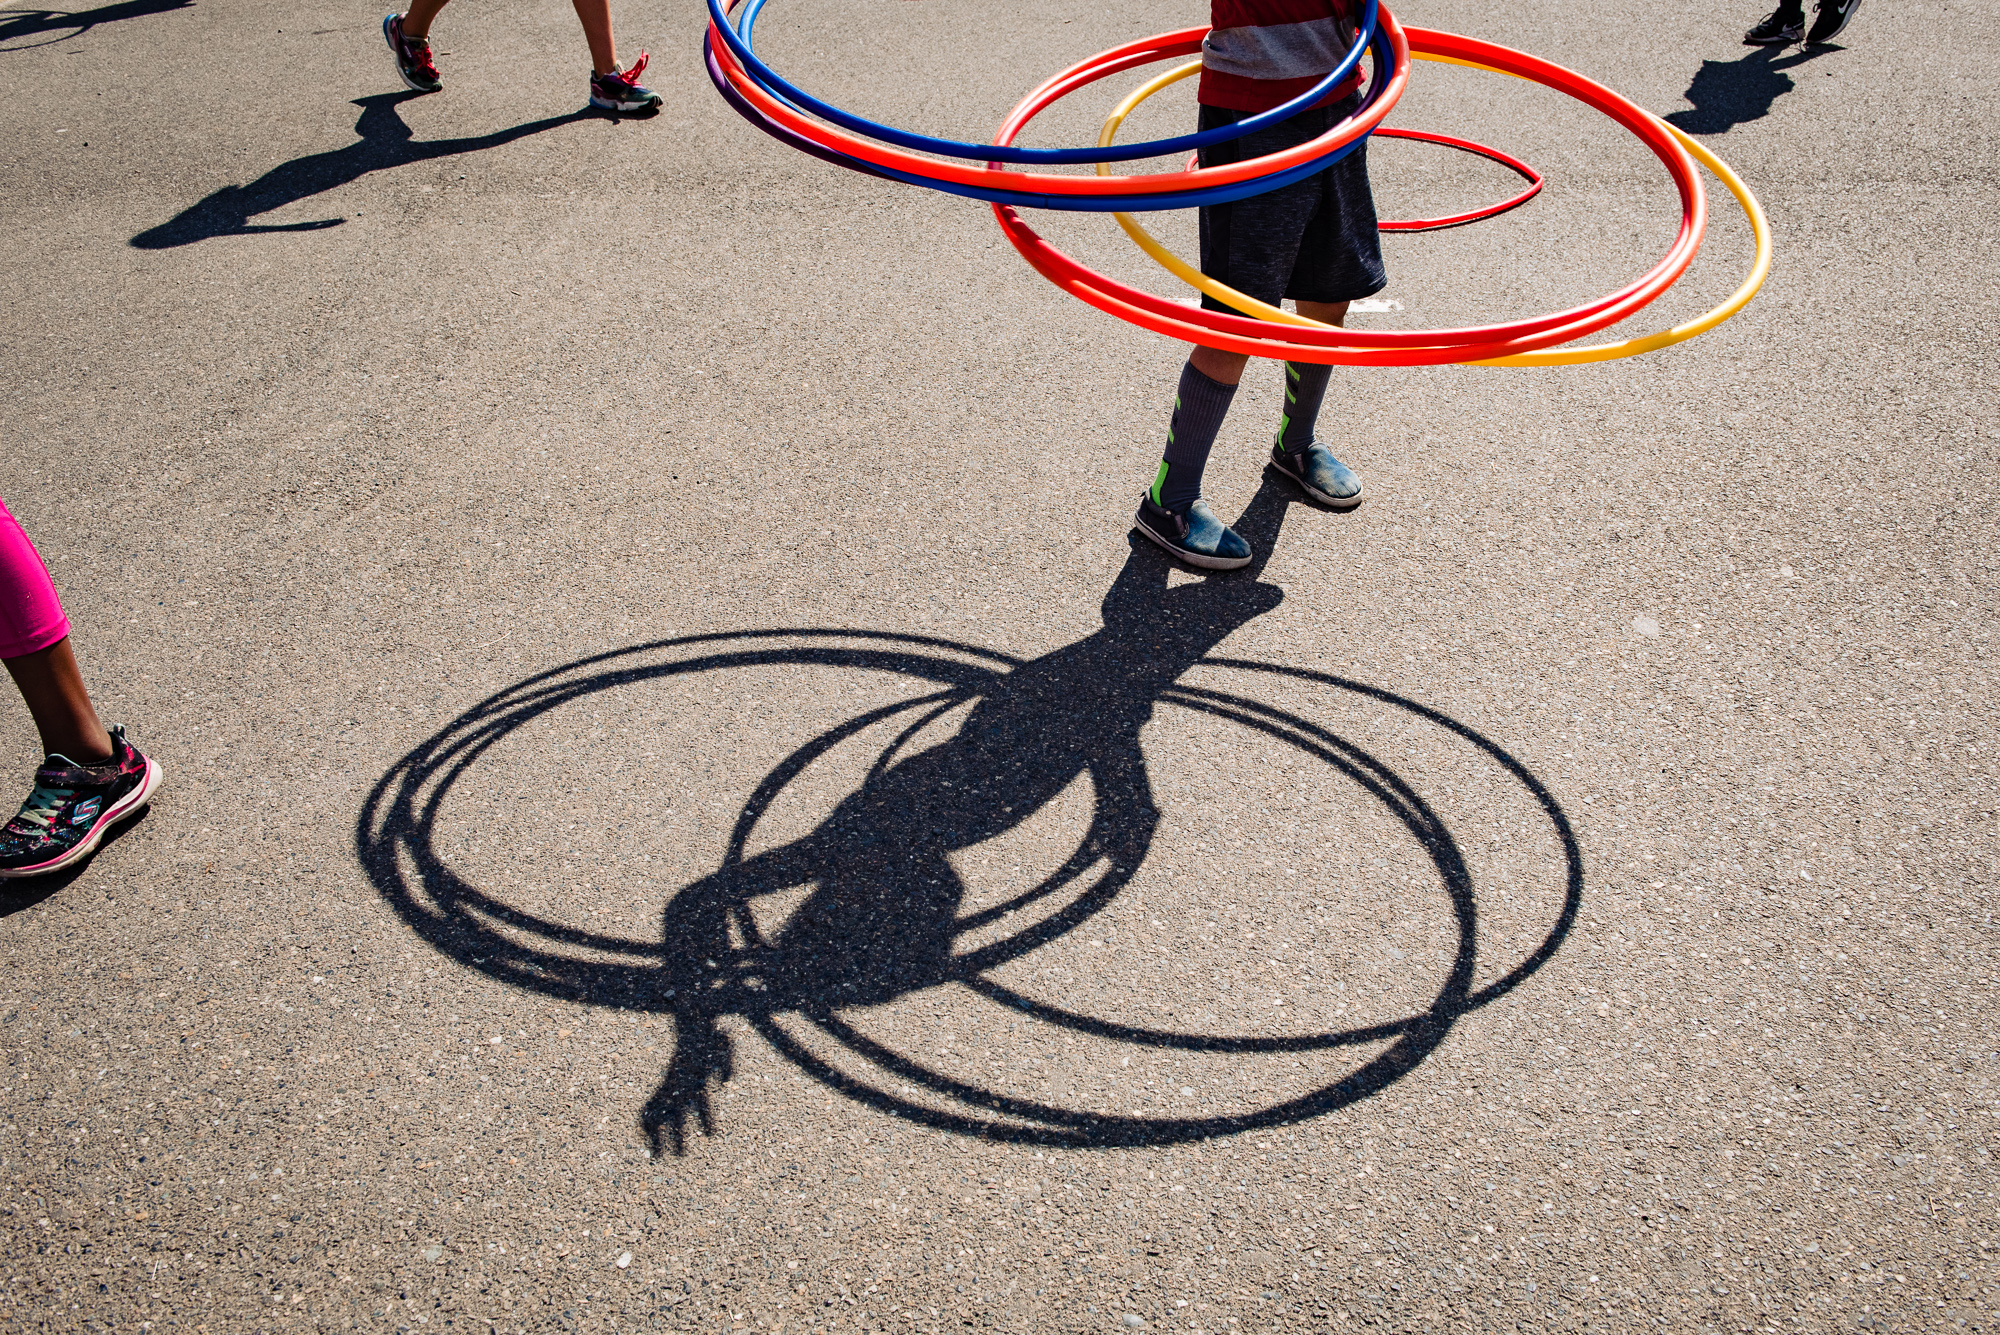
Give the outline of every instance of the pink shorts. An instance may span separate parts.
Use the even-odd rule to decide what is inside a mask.
[[[63,640],[71,631],[45,564],[19,524],[0,500],[0,659],[9,659],[37,652]]]

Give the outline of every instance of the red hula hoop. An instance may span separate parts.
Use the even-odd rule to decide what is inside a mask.
[[[1656,299],[1691,266],[1705,230],[1708,213],[1692,159],[1656,120],[1628,100],[1583,76],[1528,54],[1474,39],[1426,29],[1403,29],[1384,8],[1380,15],[1397,55],[1397,78],[1406,77],[1411,50],[1488,65],[1559,90],[1610,116],[1637,136],[1665,165],[1681,196],[1682,218],[1677,237],[1660,262],[1633,283],[1597,301],[1550,315],[1486,326],[1430,331],[1367,331],[1275,325],[1246,317],[1190,308],[1098,274],[1066,256],[1024,223],[1013,206],[992,205],[998,225],[1025,260],[1054,284],[1108,314],[1178,340],[1261,357],[1347,365],[1400,366],[1449,364],[1508,356],[1565,343],[1618,323]],[[1086,62],[1049,81],[1013,110],[995,140],[1007,144],[1043,109],[1074,88],[1141,62],[1132,53],[1149,43],[1135,43]],[[1185,33],[1147,41],[1163,56],[1190,51]],[[1188,180],[1184,175],[1150,178],[1154,182]],[[1018,185],[1024,174],[998,173]],[[1141,181],[1146,177],[1095,179]]]
[[[958,164],[893,148],[846,132],[806,116],[767,93],[747,73],[719,37],[712,42],[717,63],[742,96],[770,120],[823,147],[880,166],[944,181],[996,189],[1076,196],[1109,196],[1160,193],[1236,184],[1307,163],[1375,130],[1407,86],[1410,70],[1410,48],[1384,8],[1380,21],[1390,35],[1395,61],[1385,91],[1365,113],[1333,127],[1327,133],[1291,149],[1229,165],[1192,171],[1130,176],[1064,175],[1011,171],[992,163],[983,167]],[[1033,107],[1024,118],[1019,107],[995,142],[1004,145],[1032,115],[1076,89],[1130,68],[1198,51],[1207,28],[1193,28],[1146,38],[1095,56],[1047,80],[1021,107]]]
[[[1531,166],[1507,153],[1475,142],[1438,133],[1380,126],[1373,134],[1373,138],[1399,138],[1439,144],[1489,159],[1509,168],[1530,182],[1528,188],[1501,202],[1460,214],[1434,219],[1380,221],[1377,225],[1379,232],[1417,232],[1450,228],[1493,217],[1524,205],[1541,192],[1544,182],[1542,175]],[[1186,165],[1190,171],[1197,166],[1197,155],[1190,155]]]

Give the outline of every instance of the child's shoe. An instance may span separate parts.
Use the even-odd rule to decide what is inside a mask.
[[[1787,45],[1799,41],[1803,33],[1802,15],[1798,18],[1788,17],[1782,7],[1745,33],[1744,43],[1751,45]]]
[[[391,13],[383,21],[383,34],[395,58],[399,75],[408,88],[418,93],[433,93],[441,90],[442,84],[427,38],[406,38],[402,31],[402,15]]]
[[[95,850],[111,826],[135,814],[147,801],[161,779],[161,767],[128,744],[121,726],[110,727],[113,757],[97,765],[78,765],[61,755],[48,755],[37,773],[35,787],[18,814],[0,830],[0,879],[48,875],[82,860]]]
[[[649,62],[649,53],[642,51],[638,59],[629,69],[611,74],[592,74],[590,81],[590,103],[597,107],[619,112],[636,112],[656,109],[662,102],[661,96],[636,82]]]
[[[1831,42],[1845,29],[1860,6],[1862,0],[1818,0],[1815,18],[1804,39],[1806,45],[1817,45]]]
[[[1196,499],[1184,515],[1157,505],[1148,494],[1143,497],[1134,522],[1140,533],[1177,557],[1196,567],[1217,570],[1240,569],[1251,561],[1252,553],[1248,543],[1214,516],[1204,500]]]
[[[1276,469],[1295,482],[1313,499],[1334,509],[1351,509],[1363,500],[1363,485],[1359,477],[1333,456],[1331,452],[1315,441],[1301,448],[1290,450],[1284,449],[1281,433],[1274,438],[1271,461]]]

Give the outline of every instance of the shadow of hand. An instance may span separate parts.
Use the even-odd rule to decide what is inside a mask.
[[[702,1135],[711,1136],[716,1132],[711,1099],[711,1086],[726,1082],[733,1074],[733,1047],[730,1039],[718,1028],[712,1015],[682,1013],[678,1015],[675,1054],[658,1087],[641,1112],[641,1127],[651,1154],[657,1157],[663,1152],[663,1141],[676,1157],[685,1154],[690,1119],[698,1122]]]

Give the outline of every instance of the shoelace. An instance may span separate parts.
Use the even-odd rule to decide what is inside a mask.
[[[72,789],[49,787],[37,784],[20,810],[6,828],[11,831],[23,834],[45,833],[53,823],[55,816],[63,804],[73,796]]]
[[[403,38],[406,58],[418,73],[428,78],[438,78],[438,71],[435,65],[430,46],[426,39]]]
[[[607,81],[619,80],[631,87],[636,87],[638,78],[649,64],[650,53],[644,50],[630,68],[607,76],[601,76]]]

